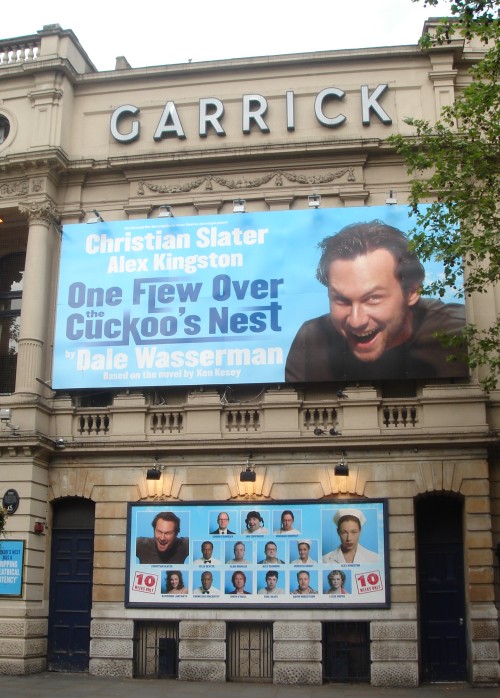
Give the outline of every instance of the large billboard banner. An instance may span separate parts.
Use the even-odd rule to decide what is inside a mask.
[[[168,505],[129,504],[127,539],[126,606],[215,605],[220,606],[263,605],[385,607],[389,605],[389,567],[387,539],[387,516],[385,500],[327,503],[291,502],[229,504],[225,503],[195,503]]]
[[[67,225],[63,230],[52,385],[56,389],[247,383],[337,381],[392,378],[425,378],[467,375],[467,368],[459,361],[449,363],[434,333],[439,330],[456,333],[464,323],[464,305],[420,298],[419,291],[425,269],[407,253],[406,233],[412,226],[406,206],[373,207],[287,211],[107,222]],[[437,265],[425,263],[427,276],[439,273]]]

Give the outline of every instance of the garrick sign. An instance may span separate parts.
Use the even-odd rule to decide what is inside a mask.
[[[140,108],[130,103],[118,107],[112,114],[110,124],[111,135],[117,142],[125,144],[131,143],[139,139],[141,134]],[[243,94],[241,103],[242,123],[242,133],[249,134],[253,129],[265,133],[271,133],[265,119],[268,108],[268,103],[266,98],[258,94]],[[210,130],[217,135],[223,137],[226,133],[222,124],[225,112],[225,105],[219,98],[210,97],[199,99],[199,122],[198,135],[203,138],[207,136]],[[342,126],[348,118],[339,111],[332,115],[325,114],[325,106],[329,104],[328,112],[332,112],[331,102],[342,102],[346,93],[338,87],[327,87],[319,92],[314,99],[314,114],[320,125],[329,128],[336,128]],[[361,124],[368,127],[374,114],[384,125],[390,125],[393,121],[378,101],[388,88],[388,84],[380,84],[372,91],[366,84],[360,87]],[[158,142],[166,138],[187,139],[182,123],[181,115],[174,101],[167,101],[153,135],[153,140]],[[286,127],[289,132],[295,131],[295,92],[287,91],[284,96],[286,103]]]

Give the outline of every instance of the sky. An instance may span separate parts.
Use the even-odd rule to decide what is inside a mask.
[[[15,9],[3,14],[0,30],[0,40],[34,34],[45,25],[58,23],[64,29],[72,29],[98,71],[114,70],[116,56],[125,56],[132,67],[141,67],[234,58],[343,49],[417,44],[424,22],[427,17],[449,15],[450,0],[442,0],[436,8],[424,7],[423,0],[417,3],[407,0],[318,0],[311,5],[285,0],[212,0],[184,0],[180,2],[161,2],[157,0],[142,0],[137,3],[116,3],[105,0],[87,0],[83,3],[66,0],[25,0]]]

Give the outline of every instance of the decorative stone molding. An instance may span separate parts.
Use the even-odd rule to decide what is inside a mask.
[[[29,181],[26,179],[20,179],[8,183],[0,184],[0,198],[8,198],[16,196],[23,196],[28,195],[29,191]]]
[[[31,181],[31,191],[34,193],[40,193],[44,188],[44,179],[40,178],[36,178]]]
[[[63,90],[57,87],[49,87],[30,91],[27,94],[33,107],[40,105],[48,105],[52,106],[57,104],[62,98],[64,93]]]
[[[212,191],[215,183],[224,188],[231,191],[255,189],[274,180],[275,187],[283,187],[283,179],[295,184],[310,185],[328,184],[347,175],[347,182],[355,182],[354,167],[347,167],[338,170],[320,175],[305,175],[279,170],[261,176],[253,179],[231,179],[214,175],[205,175],[180,185],[163,185],[143,180],[138,182],[137,195],[143,196],[145,188],[154,193],[169,194],[190,192],[199,188],[204,184],[205,191]]]
[[[46,199],[42,201],[20,201],[18,207],[21,213],[27,215],[30,224],[49,224],[58,219],[56,208],[50,200]]]

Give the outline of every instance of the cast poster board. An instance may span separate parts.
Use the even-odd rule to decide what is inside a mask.
[[[128,504],[127,533],[126,607],[214,606],[345,607],[386,608],[390,606],[389,559],[386,500],[344,500],[334,503],[304,501],[261,503],[194,502],[190,503]],[[341,512],[353,512],[363,523],[357,541],[359,551],[352,562],[343,561],[335,516]],[[170,548],[171,561],[160,560],[154,540],[153,521],[160,513],[169,512],[168,518],[177,522],[176,544]],[[227,534],[216,533],[220,514],[228,516]],[[285,512],[294,518],[291,530],[283,530],[280,523]],[[275,560],[266,563],[266,544],[274,544]],[[257,530],[251,531],[248,527],[251,517],[255,512],[259,517]],[[207,571],[210,585],[206,594],[202,577]],[[265,576],[269,574],[276,579],[270,590]],[[237,587],[237,575],[242,573],[245,585]],[[340,586],[332,586],[333,575],[340,579]],[[204,547],[210,554],[208,563],[202,552]],[[159,519],[170,531],[176,527]]]
[[[407,206],[379,206],[164,218],[64,225],[60,263],[52,388],[63,389],[269,383],[291,381],[307,382],[371,378],[371,366],[333,367],[331,376],[307,377],[285,370],[293,341],[303,324],[329,312],[328,290],[316,279],[320,241],[349,225],[378,219],[406,234],[414,225]],[[429,368],[420,355],[407,360],[404,354],[398,365],[391,358],[385,371],[373,372],[373,378],[424,378],[468,375],[463,365],[444,363]],[[447,328],[442,307],[434,322],[424,326],[423,333]],[[428,281],[440,273],[440,267],[430,262],[425,265]],[[419,337],[419,346],[426,347],[425,338]],[[340,343],[336,356],[345,351]]]
[[[25,540],[4,540],[0,539],[0,596],[18,597],[22,596],[22,590],[24,563],[24,552]]]

